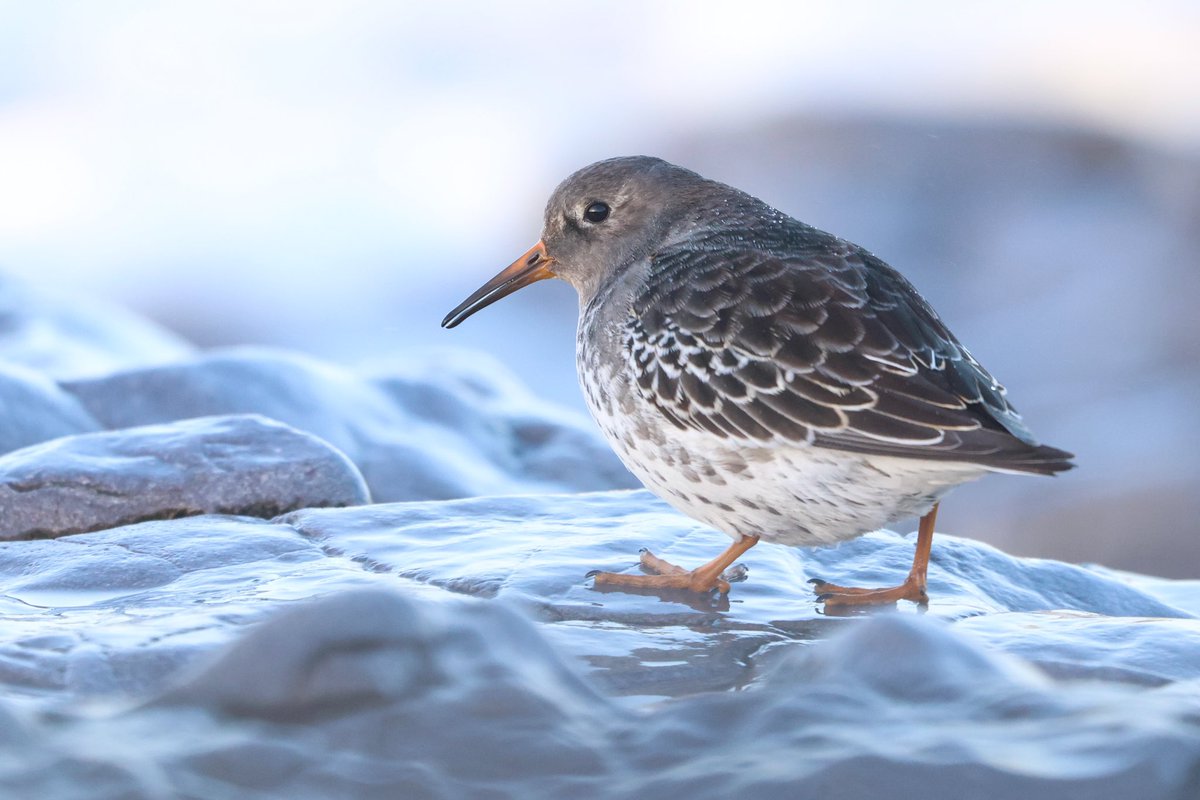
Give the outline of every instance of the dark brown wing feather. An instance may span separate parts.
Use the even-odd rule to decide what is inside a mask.
[[[904,277],[862,249],[803,225],[785,241],[747,246],[728,233],[654,254],[650,278],[634,301],[625,336],[629,365],[641,393],[677,427],[704,430],[721,437],[763,441],[779,438],[853,452],[978,463],[997,468],[1049,474],[1071,468],[1069,453],[1037,443],[1005,396],[1005,389],[968,353]]]

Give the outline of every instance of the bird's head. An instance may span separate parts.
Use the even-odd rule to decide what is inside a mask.
[[[477,290],[443,319],[443,327],[454,327],[479,310],[529,284],[548,278],[560,278],[572,284],[586,302],[611,274],[649,255],[684,220],[691,188],[709,183],[697,174],[657,158],[636,155],[597,162],[574,173],[556,188],[546,206],[543,233],[537,244]]]

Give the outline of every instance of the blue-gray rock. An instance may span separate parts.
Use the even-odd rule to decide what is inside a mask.
[[[107,796],[155,796],[254,797],[557,798],[765,798],[772,800],[812,797],[983,798],[990,800],[1184,800],[1195,796],[1200,755],[1200,697],[1192,684],[1137,692],[1104,683],[1055,683],[1015,657],[988,648],[944,622],[910,615],[886,615],[847,626],[827,642],[791,651],[746,691],[699,694],[634,713],[598,693],[527,619],[498,603],[440,599],[380,587],[344,592],[292,607],[248,631],[240,640],[147,702],[80,713],[66,706],[47,722],[19,719],[0,702],[0,719],[10,718],[20,731],[0,764],[0,789],[41,797],[103,781]]]
[[[638,486],[588,421],[539,402],[517,384],[449,361],[431,369],[394,366],[369,377],[299,354],[257,348],[240,348],[209,353],[177,363],[64,384],[105,427],[116,428],[218,414],[259,413],[320,437],[342,450],[360,468],[376,500],[385,502],[541,491],[585,491]]]
[[[177,423],[65,437],[0,456],[0,540],[40,538],[104,529],[142,521],[214,513],[270,517],[298,508],[353,505],[369,502],[369,494],[357,469],[339,451],[318,438],[263,417],[248,415],[194,419]]]
[[[1200,760],[1200,621],[1190,614],[1200,586],[1040,560],[1014,558],[983,544],[938,534],[930,573],[932,604],[923,616],[909,606],[863,619],[823,617],[803,581],[814,573],[861,584],[904,573],[912,539],[883,531],[826,551],[761,545],[745,555],[752,572],[728,599],[596,592],[582,577],[587,568],[635,569],[637,545],[646,544],[685,565],[706,559],[724,540],[641,491],[598,494],[506,497],[296,511],[270,521],[220,515],[161,520],[49,540],[0,543],[0,796],[393,797],[783,798],[851,796],[1181,800],[1195,796]],[[94,702],[115,692],[125,696],[119,704]]]
[[[685,566],[702,563],[725,544],[724,536],[681,516],[645,491],[575,495],[523,496],[301,510],[268,521],[208,516],[156,521],[45,541],[0,543],[0,688],[57,688],[72,697],[153,685],[190,658],[238,635],[242,627],[294,599],[337,590],[399,585],[429,598],[467,596],[520,605],[539,616],[544,636],[580,661],[592,681],[611,694],[633,697],[674,697],[751,685],[780,657],[859,621],[824,617],[805,580],[817,574],[857,585],[882,584],[904,574],[912,557],[912,538],[882,531],[836,548],[815,551],[762,544],[743,557],[751,573],[727,598],[596,592],[583,577],[588,568],[636,569],[638,547],[646,545]],[[1200,621],[1178,605],[1182,595],[1164,598],[1164,584],[1051,561],[1015,558],[981,543],[938,534],[930,574],[930,613],[999,651],[1012,652],[1059,675],[1148,685],[1200,679]]]
[[[100,426],[82,407],[76,399],[62,390],[51,380],[40,374],[28,369],[0,361],[0,454],[62,436],[99,430]]]

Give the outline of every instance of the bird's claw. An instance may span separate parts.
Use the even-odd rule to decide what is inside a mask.
[[[720,579],[728,583],[737,583],[747,581],[749,574],[749,567],[743,563],[738,563],[731,566],[720,575]]]

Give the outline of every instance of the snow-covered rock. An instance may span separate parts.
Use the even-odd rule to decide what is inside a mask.
[[[369,493],[358,470],[338,451],[316,437],[260,416],[243,415],[194,419],[175,423],[64,437],[0,456],[0,540],[48,537],[106,529],[140,521],[214,513],[239,514],[268,517],[299,508],[354,505],[369,502]]]
[[[212,352],[174,363],[63,384],[104,427],[119,428],[218,414],[257,413],[321,437],[343,451],[361,469],[376,500],[444,499],[471,495],[632,487],[637,484],[585,420],[541,403],[495,368],[487,373],[463,359],[444,359],[438,365],[394,363],[365,375],[294,353],[256,348],[240,348]]]

